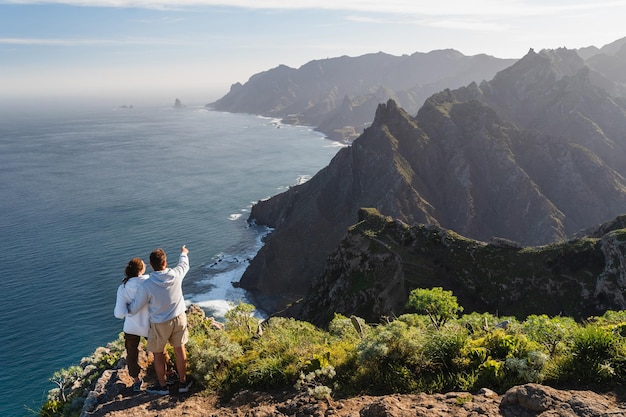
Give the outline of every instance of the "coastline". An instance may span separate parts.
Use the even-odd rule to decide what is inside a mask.
[[[116,107],[95,105],[82,108],[35,108],[4,121],[5,137],[2,164],[7,174],[0,209],[4,216],[0,226],[3,233],[0,254],[8,276],[5,285],[9,302],[2,320],[13,323],[5,334],[7,341],[0,346],[0,356],[13,357],[17,350],[25,353],[9,363],[0,379],[0,384],[5,394],[0,400],[3,417],[22,417],[25,408],[38,408],[52,386],[49,379],[55,371],[75,363],[115,337],[122,330],[122,322],[112,315],[116,291],[129,257],[145,257],[155,247],[161,246],[169,253],[185,242],[191,251],[190,281],[184,285],[185,296],[205,293],[206,267],[221,253],[244,254],[260,236],[245,222],[251,205],[292,185],[303,175],[312,175],[328,163],[338,150],[309,129],[295,127],[278,129],[262,118],[206,110],[190,106],[184,109],[174,109],[169,106],[141,107],[119,112]],[[165,158],[183,159],[184,164],[166,164],[157,170],[154,161]],[[29,381],[26,388],[13,383],[16,374]],[[19,261],[25,253],[34,254],[25,265]],[[79,264],[88,268],[79,273]]]

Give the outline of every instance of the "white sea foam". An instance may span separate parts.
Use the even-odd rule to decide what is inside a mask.
[[[240,253],[232,254],[222,252],[215,256],[213,262],[206,266],[204,278],[198,281],[196,285],[206,290],[202,293],[187,295],[187,301],[198,305],[211,315],[218,319],[223,319],[227,311],[239,302],[249,303],[245,290],[232,285],[239,281],[252,259],[263,245],[263,238],[274,229],[261,227],[251,224],[251,228],[257,234],[252,248],[242,249]],[[258,317],[263,318],[261,313],[257,312]]]
[[[299,175],[296,180],[296,185],[300,185],[303,184],[313,177],[310,175]]]
[[[204,280],[205,286],[208,281],[212,287],[208,292],[188,297],[189,301],[212,313],[218,319],[223,318],[227,311],[235,304],[239,301],[244,302],[248,302],[245,291],[240,288],[235,288],[232,284],[240,279],[249,262],[244,262],[236,268],[211,275],[210,279]]]
[[[327,140],[329,139],[324,139],[329,141],[329,143],[324,147],[331,148],[337,148],[337,147],[341,148],[349,146],[348,144],[342,142]]]
[[[242,217],[242,214],[238,213],[234,214],[229,215],[229,220],[237,220]]]
[[[295,184],[291,185],[286,185],[277,187],[277,189],[280,193],[287,190],[294,186],[303,184],[310,180],[313,177],[310,175],[298,175],[295,181]]]

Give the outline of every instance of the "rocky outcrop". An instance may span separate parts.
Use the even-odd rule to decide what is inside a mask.
[[[117,395],[114,401],[104,404],[85,416],[130,417],[173,417],[183,415],[189,417],[290,416],[383,417],[473,417],[478,416],[501,417],[617,417],[626,416],[626,402],[614,393],[599,393],[577,390],[561,390],[535,384],[512,387],[503,396],[485,388],[476,393],[454,392],[439,394],[398,394],[383,396],[362,396],[330,400],[317,400],[305,395],[292,395],[288,393],[271,394],[260,392],[242,392],[226,404],[220,404],[216,396],[201,394],[181,398],[147,396]]]
[[[312,61],[297,69],[281,65],[275,68],[252,76],[245,84],[237,83],[232,86],[228,94],[207,106],[222,111],[256,114],[280,118],[287,123],[311,125],[335,140],[353,141],[369,125],[378,104],[392,98],[411,113],[415,113],[428,96],[446,87],[455,88],[472,82],[490,79],[499,71],[512,64],[516,60],[500,59],[485,55],[466,56],[454,50],[439,50],[426,53],[415,53],[411,55],[395,56],[380,52],[356,57],[340,57]]]
[[[555,416],[564,417],[587,416],[626,416],[626,407],[623,403],[617,404],[591,391],[565,391],[535,384],[528,384],[521,386],[514,387],[507,391],[501,400],[500,409],[504,415],[542,417]]]
[[[384,317],[395,317],[407,312],[406,304],[410,290],[417,288],[443,287],[453,291],[459,302],[468,311],[481,311],[504,316],[511,315],[523,318],[530,314],[565,315],[579,319],[602,314],[607,310],[626,310],[626,229],[606,229],[606,234],[598,238],[584,237],[540,247],[523,247],[498,239],[488,243],[465,238],[449,230],[420,224],[410,226],[382,215],[373,209],[362,209],[359,223],[351,227],[337,249],[328,259],[324,272],[317,277],[303,300],[293,305],[285,314],[324,326],[338,313],[348,316],[355,315],[371,322],[378,322]]]

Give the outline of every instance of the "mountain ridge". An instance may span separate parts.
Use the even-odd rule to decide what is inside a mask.
[[[383,317],[395,317],[407,312],[406,301],[411,290],[439,286],[452,290],[461,304],[471,311],[523,318],[532,314],[565,315],[579,320],[611,310],[625,309],[624,289],[626,285],[626,229],[616,227],[623,226],[624,216],[601,226],[602,236],[594,238],[583,236],[567,241],[538,247],[524,247],[503,239],[493,239],[489,242],[468,239],[452,231],[432,225],[417,224],[409,225],[382,215],[376,209],[360,209],[359,222],[351,227],[336,249],[329,257],[324,271],[315,278],[306,296],[283,314],[324,326],[337,314],[348,316],[355,315],[371,322],[377,322]]]
[[[574,233],[622,214],[626,203],[626,181],[620,172],[626,161],[622,156],[626,141],[618,132],[626,132],[626,114],[621,102],[594,85],[581,59],[570,51],[562,49],[538,54],[531,50],[528,55],[496,75],[492,81],[440,92],[429,97],[414,118],[392,100],[378,106],[373,123],[352,145],[339,151],[330,163],[308,182],[253,206],[250,219],[275,229],[241,278],[240,285],[260,296],[274,296],[272,309],[278,309],[302,297],[314,277],[322,273],[327,256],[336,248],[347,229],[358,221],[358,209],[368,206],[407,224],[422,223],[449,229],[469,238],[485,241],[497,237],[519,242],[523,245],[539,245],[565,240]],[[594,106],[599,103],[611,110],[611,118],[604,118]],[[578,121],[574,128],[567,128],[572,121]]]
[[[245,84],[235,83],[226,95],[206,106],[221,111],[248,113],[280,118],[287,123],[315,126],[331,139],[349,141],[357,137],[370,122],[377,105],[392,98],[414,113],[428,96],[446,87],[457,87],[472,82],[491,78],[495,73],[511,64],[516,60],[495,58],[485,54],[466,56],[453,49],[444,49],[426,53],[416,52],[410,55],[395,56],[381,52],[352,57],[344,56],[311,61],[296,69],[282,65],[254,75]]]

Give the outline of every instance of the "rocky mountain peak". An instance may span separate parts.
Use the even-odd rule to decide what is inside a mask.
[[[493,79],[490,84],[495,95],[508,95],[508,101],[523,102],[527,100],[532,100],[550,90],[554,83],[568,76],[572,76],[585,67],[584,61],[572,50],[562,48],[555,50],[543,50],[538,54],[531,49],[523,58],[508,68],[499,72]]]
[[[377,108],[375,114],[374,121],[372,122],[372,126],[380,127],[380,126],[392,123],[400,117],[405,118],[409,115],[402,109],[401,109],[393,99],[389,99],[386,103],[380,103]]]
[[[539,55],[548,60],[555,73],[566,75],[573,75],[585,66],[584,60],[577,54],[575,50],[564,48],[559,48],[554,50],[546,49],[542,50]]]

